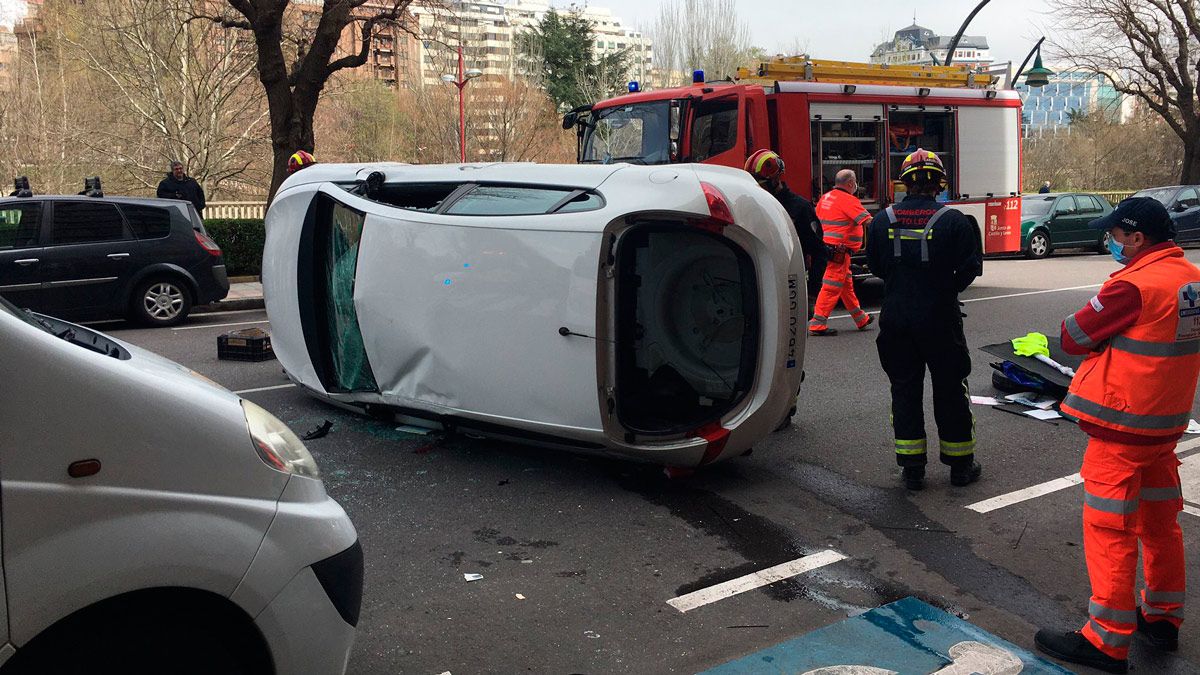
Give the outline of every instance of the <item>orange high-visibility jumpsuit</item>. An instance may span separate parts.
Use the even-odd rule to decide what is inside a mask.
[[[1092,350],[1081,365],[1060,408],[1079,419],[1081,428],[1091,436],[1081,470],[1085,488],[1083,515],[1085,553],[1092,592],[1088,620],[1081,632],[1096,648],[1116,659],[1126,660],[1139,609],[1148,621],[1168,621],[1178,627],[1182,620],[1185,585],[1184,547],[1177,516],[1183,504],[1175,445],[1187,425],[1200,371],[1200,269],[1187,262],[1178,246],[1164,242],[1144,252],[1112,276],[1090,304],[1065,320],[1062,328],[1064,349],[1076,352]],[[1142,548],[1145,589],[1135,600],[1139,540]],[[1115,333],[1108,327],[1115,319],[1129,326]],[[1122,314],[1122,305],[1133,309]]]
[[[844,251],[832,254],[828,263],[809,327],[811,332],[822,332],[828,330],[828,319],[840,300],[848,310],[856,325],[861,328],[869,324],[869,317],[862,309],[854,291],[852,274],[850,270],[850,253],[862,250],[864,239],[864,226],[870,219],[870,215],[855,196],[840,188],[835,188],[822,196],[816,207],[816,213],[822,227],[824,243],[830,246],[844,247]]]

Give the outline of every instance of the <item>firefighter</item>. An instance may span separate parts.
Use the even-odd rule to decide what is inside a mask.
[[[890,379],[896,457],[907,489],[920,490],[924,485],[927,443],[923,409],[923,389],[926,367],[930,374],[941,461],[950,467],[952,485],[963,487],[979,479],[982,469],[974,460],[975,434],[966,381],[971,368],[958,297],[982,272],[982,247],[978,228],[959,211],[936,202],[935,197],[946,185],[945,169],[937,155],[919,148],[903,160],[899,178],[907,188],[907,198],[877,214],[869,227],[867,251],[869,271],[886,282],[877,347],[881,364]]]
[[[315,157],[310,153],[302,149],[297,151],[290,156],[288,161],[287,172],[290,175],[302,169],[317,163]]]
[[[1184,544],[1177,518],[1183,504],[1175,447],[1188,424],[1200,370],[1200,270],[1185,259],[1183,251],[1174,244],[1172,221],[1163,205],[1150,197],[1125,199],[1109,214],[1090,223],[1093,228],[1109,231],[1109,250],[1124,267],[1111,275],[1095,297],[1061,324],[1061,344],[1066,352],[1086,355],[1062,404],[1062,411],[1078,418],[1080,427],[1089,437],[1081,469],[1085,492],[1083,510],[1084,549],[1091,590],[1088,621],[1079,632],[1038,631],[1034,641],[1041,650],[1058,658],[1112,672],[1126,673],[1128,649],[1136,629],[1151,646],[1170,651],[1177,650],[1185,590]],[[1139,541],[1143,557],[1144,590],[1135,596]]]
[[[812,316],[812,299],[816,298],[826,266],[826,250],[822,240],[821,227],[812,204],[807,200],[791,191],[781,179],[785,168],[783,159],[770,149],[759,149],[746,160],[745,168],[763,188],[773,195],[785,209],[792,221],[800,242],[805,261],[807,277],[808,298],[810,298],[809,317]]]
[[[854,194],[858,187],[854,171],[844,168],[836,174],[834,189],[823,195],[816,206],[816,211],[823,234],[823,240],[829,251],[829,259],[809,325],[809,334],[815,336],[837,335],[837,330],[828,328],[828,319],[840,299],[846,307],[859,330],[865,330],[875,319],[862,310],[854,290],[850,254],[862,249],[864,241],[864,225],[871,217]]]

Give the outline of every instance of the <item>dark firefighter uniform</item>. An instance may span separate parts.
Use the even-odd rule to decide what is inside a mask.
[[[960,212],[924,196],[913,195],[877,214],[869,226],[867,252],[869,271],[885,281],[885,293],[879,323],[877,346],[881,364],[891,382],[893,428],[897,461],[901,467],[925,467],[927,444],[923,412],[923,386],[926,367],[930,372],[941,461],[954,469],[974,464],[974,422],[965,381],[971,369],[958,297],[982,272],[982,248],[978,229]]]
[[[785,183],[781,183],[780,189],[773,194],[785,209],[792,220],[800,242],[803,253],[810,262],[807,269],[807,287],[810,306],[819,293],[827,262],[826,248],[823,242],[823,233],[813,205],[807,200],[791,191]]]

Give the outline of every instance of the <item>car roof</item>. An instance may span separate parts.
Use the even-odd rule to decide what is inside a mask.
[[[78,195],[68,195],[36,194],[31,197],[0,197],[0,203],[13,202],[24,202],[51,199],[58,201],[92,201],[118,203],[177,207],[189,205],[191,203],[185,200],[169,199],[150,197],[116,196],[93,197]]]
[[[388,182],[412,182],[449,183],[480,182],[596,188],[615,172],[632,165],[623,163],[601,164],[482,163],[417,165],[387,162],[371,163],[316,164],[295,173],[281,187],[281,191],[299,185],[324,182],[352,182],[365,179],[371,172],[378,171],[384,173]]]

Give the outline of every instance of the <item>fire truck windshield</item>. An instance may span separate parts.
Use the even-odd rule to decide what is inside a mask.
[[[664,100],[610,107],[596,112],[585,124],[579,159],[580,163],[597,163],[628,162],[642,164],[664,164],[670,162],[670,101]]]

